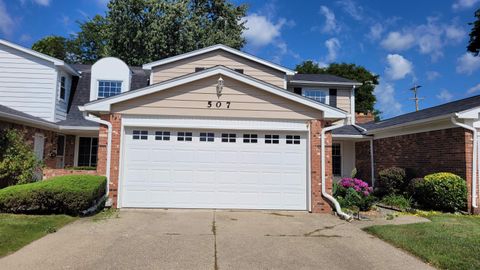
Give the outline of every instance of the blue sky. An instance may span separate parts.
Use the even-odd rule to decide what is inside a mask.
[[[420,90],[420,97],[426,98],[420,102],[420,109],[470,96],[480,94],[480,57],[473,57],[466,53],[466,47],[474,10],[480,7],[480,0],[424,1],[337,0],[327,1],[241,1],[235,0],[234,3],[247,3],[249,7],[247,22],[248,29],[245,33],[248,42],[245,51],[292,68],[298,63],[305,60],[313,60],[323,65],[333,62],[347,62],[361,65],[381,76],[381,84],[376,88],[377,108],[383,112],[383,117],[389,117],[414,110],[414,103],[410,100],[412,93],[408,90],[415,82],[423,86]],[[53,0],[0,0],[0,37],[29,47],[38,39],[51,34],[67,36],[79,30],[76,21],[81,21],[98,14],[105,14],[107,0],[79,0],[75,1]]]

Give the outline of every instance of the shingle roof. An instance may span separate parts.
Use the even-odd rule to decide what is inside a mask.
[[[349,83],[353,84],[358,83],[358,82],[352,80],[337,76],[328,74],[294,74],[296,75],[289,76],[290,81],[303,81],[324,82],[345,83]]]
[[[364,127],[368,129],[369,131],[372,130],[394,126],[420,120],[424,120],[429,118],[445,116],[454,113],[466,110],[480,106],[480,95],[475,96],[447,103],[433,107],[405,114],[395,117],[387,119],[377,122],[365,124]]]
[[[36,121],[38,121],[42,122],[46,124],[54,124],[51,122],[47,121],[43,119],[14,109],[4,106],[5,105],[0,105],[0,113],[3,113],[12,115],[25,118]]]
[[[92,126],[90,127],[98,126],[98,123],[90,121],[84,119],[82,112],[79,111],[78,106],[82,106],[90,101],[90,91],[91,69],[91,65],[80,64],[76,64],[72,66],[79,71],[80,71],[82,76],[79,78],[77,86],[73,90],[73,94],[68,110],[67,115],[67,119],[59,122],[57,124],[65,126],[81,126],[85,127]],[[142,88],[148,85],[148,81],[149,77],[141,67],[130,67],[132,72],[131,85],[131,90]]]
[[[364,135],[362,130],[352,125],[345,125],[345,126],[332,130],[332,134],[335,135],[360,135],[358,136]]]

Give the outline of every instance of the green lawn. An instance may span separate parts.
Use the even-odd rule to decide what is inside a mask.
[[[64,215],[45,215],[43,216],[33,215],[0,214],[0,258],[19,249],[33,241],[42,237],[49,233],[54,232],[65,225],[77,219],[76,218]]]
[[[446,214],[427,216],[433,222],[404,225],[396,225],[374,226],[364,229],[368,232],[396,246],[406,250],[416,255],[431,264],[439,268],[446,269],[480,269],[480,217],[474,216],[462,216]]]

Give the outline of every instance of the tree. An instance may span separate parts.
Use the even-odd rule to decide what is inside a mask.
[[[5,186],[35,182],[35,173],[41,164],[41,161],[37,159],[30,145],[26,144],[23,135],[20,131],[13,129],[8,129],[0,132],[0,188],[7,187]]]
[[[48,36],[41,39],[36,42],[32,45],[32,49],[47,55],[60,59],[66,59],[67,53],[69,49],[69,41],[67,38],[59,36]]]
[[[381,113],[373,108],[374,107],[376,100],[374,93],[375,86],[379,83],[379,76],[373,74],[363,67],[354,64],[340,63],[333,63],[326,67],[321,67],[316,63],[312,61],[306,61],[296,66],[295,70],[300,73],[330,74],[342,77],[362,83],[362,86],[356,88],[355,95],[355,104],[356,112],[366,113],[371,112],[377,117]]]
[[[474,26],[472,28],[470,35],[469,33],[470,39],[467,48],[468,51],[473,53],[475,56],[479,56],[480,52],[480,9],[477,9],[475,13],[476,21],[472,23],[469,24]]]
[[[95,62],[101,58],[109,55],[108,47],[107,23],[105,18],[99,15],[97,15],[89,21],[79,23],[80,30],[76,35],[71,37],[73,45],[71,53],[75,56],[74,62],[90,64]]]

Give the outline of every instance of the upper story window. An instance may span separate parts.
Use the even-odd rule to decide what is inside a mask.
[[[60,93],[59,97],[61,100],[65,100],[66,94],[66,77],[62,76],[60,82]]]
[[[101,80],[100,82],[99,80],[98,94],[98,98],[107,98],[118,94],[121,93],[122,83],[121,81],[113,81]]]
[[[302,89],[302,95],[306,97],[317,101],[325,104],[329,104],[329,90],[327,89],[311,89],[305,88],[307,89]]]

